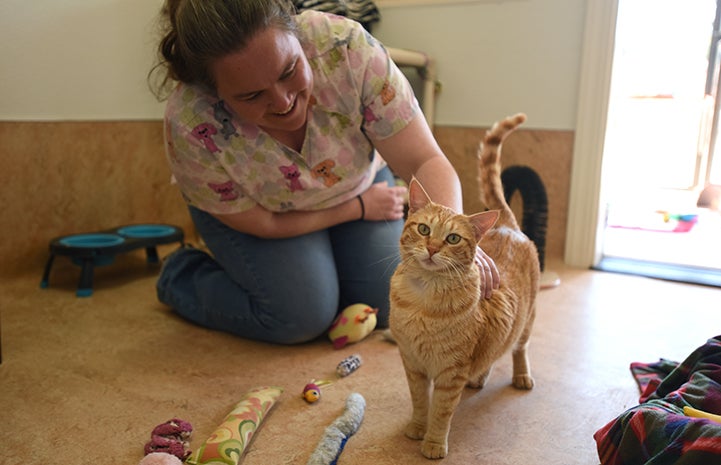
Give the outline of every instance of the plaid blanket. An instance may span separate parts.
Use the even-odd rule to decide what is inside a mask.
[[[631,363],[631,370],[641,390],[640,404],[628,410],[595,433],[594,437],[602,465],[662,465],[721,464],[721,424],[707,419],[684,416],[683,407],[688,406],[710,413],[721,415],[721,336],[716,336],[690,354],[681,364],[663,359],[653,363]]]

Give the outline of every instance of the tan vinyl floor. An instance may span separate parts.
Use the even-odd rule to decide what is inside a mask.
[[[1,284],[2,363],[0,367],[0,464],[138,464],[152,427],[175,416],[190,422],[196,427],[190,448],[195,449],[206,439],[244,393],[257,385],[279,385],[286,390],[257,433],[241,463],[248,465],[305,464],[325,429],[341,413],[348,394],[358,391],[368,402],[361,429],[346,443],[339,465],[425,464],[417,443],[400,433],[410,414],[409,398],[397,349],[376,333],[362,342],[337,351],[325,339],[297,347],[281,347],[251,342],[189,325],[156,302],[154,291],[156,269],[147,268],[140,259],[110,266],[96,272],[95,293],[89,298],[74,297],[78,268],[58,264],[47,290],[38,289],[41,272]],[[627,366],[634,361],[654,361],[661,357],[679,361],[707,339],[721,333],[721,290],[624,275],[569,268],[559,263],[546,263],[562,279],[559,287],[542,291],[530,355],[537,388],[525,393],[510,387],[510,355],[500,361],[483,391],[467,391],[452,423],[449,456],[440,463],[447,465],[492,464],[598,465],[593,432],[637,402],[638,390]],[[323,388],[321,401],[309,406],[299,397],[304,385],[313,379],[332,378],[337,362],[353,353],[362,355],[363,364],[358,371]]]

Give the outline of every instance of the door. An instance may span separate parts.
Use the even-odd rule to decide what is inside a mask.
[[[721,148],[721,138],[716,136],[719,127],[718,80],[718,33],[717,0],[619,0],[611,81],[603,154],[602,175],[603,203],[602,258],[598,268],[614,271],[638,271],[639,261],[654,268],[683,267],[694,273],[696,268],[721,270],[721,250],[715,239],[721,235],[721,219],[718,213],[696,207],[700,192],[714,177],[714,156]]]

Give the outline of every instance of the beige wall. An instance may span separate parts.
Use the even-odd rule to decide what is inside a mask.
[[[0,120],[13,121],[63,121],[72,120],[91,121],[144,120],[161,118],[164,106],[155,100],[146,83],[146,77],[154,62],[157,39],[156,16],[164,0],[31,0],[2,0],[0,4],[0,37],[7,46],[0,49],[0,58],[4,64],[0,69]]]
[[[573,132],[569,131],[522,129],[518,130],[504,142],[502,157],[503,166],[523,165],[532,168],[540,177],[547,193],[549,210],[545,250],[546,262],[549,258],[562,259],[565,245],[566,229],[566,216],[570,183],[570,169],[573,147]],[[484,207],[480,199],[478,181],[477,152],[479,143],[486,129],[440,126],[435,129],[436,138],[443,149],[458,171],[462,183],[465,211],[469,213],[482,211]],[[522,213],[520,197],[517,193],[513,198],[511,204],[519,220]]]
[[[488,127],[499,118],[519,112],[528,114],[527,128],[562,130],[575,129],[585,12],[587,0],[482,0],[456,3],[451,1],[438,5],[417,5],[394,8],[381,6],[382,19],[373,30],[374,35],[388,46],[423,51],[435,59],[442,88],[437,103],[435,123],[443,126]]]
[[[164,158],[161,121],[143,122],[65,122],[49,123],[27,122],[0,122],[0,158],[3,162],[0,202],[4,213],[0,217],[0,229],[3,239],[0,243],[0,276],[7,277],[25,273],[36,273],[39,281],[47,258],[49,241],[56,236],[95,231],[131,223],[164,222],[182,226],[192,238],[192,226],[178,190],[169,183],[170,173]],[[504,147],[504,164],[525,164],[537,171],[546,185],[550,208],[546,256],[561,256],[564,241],[572,140],[572,133],[564,131],[521,130],[510,137]],[[439,142],[461,174],[467,212],[480,209],[476,180],[475,153],[483,128],[436,127]]]
[[[3,162],[0,187],[0,204],[4,213],[0,216],[0,229],[3,238],[0,242],[0,276],[4,277],[29,272],[37,273],[39,282],[48,252],[49,241],[56,236],[100,230],[131,223],[165,222],[188,228],[189,218],[177,189],[169,184],[170,174],[164,158],[161,122],[118,122],[16,123],[0,122],[0,158]]]
[[[437,102],[436,125],[485,128],[501,117],[521,111],[529,115],[528,128],[573,130],[575,126],[584,14],[587,0],[480,0],[463,2],[445,1],[438,5],[413,5],[394,8],[380,5],[382,20],[374,26],[373,33],[388,46],[420,50],[435,58],[443,89]],[[104,121],[161,119],[163,107],[150,93],[146,84],[146,76],[153,63],[157,41],[156,16],[164,0],[5,0],[0,2],[0,37],[7,46],[0,48],[0,90],[0,121]]]
[[[189,227],[189,219],[176,188],[168,184],[169,172],[164,160],[160,119],[163,105],[155,101],[144,80],[153,60],[156,37],[153,23],[163,0],[97,0],[90,5],[83,0],[0,1],[0,36],[13,46],[0,49],[1,62],[13,65],[0,68],[0,205],[3,209],[0,225],[4,240],[0,241],[0,277],[26,272],[41,274],[49,240],[55,236],[96,230],[135,222],[167,222]],[[530,116],[526,127],[508,140],[505,160],[507,164],[528,164],[540,174],[549,193],[550,213],[546,255],[560,255],[564,237],[584,12],[588,0],[548,0],[541,2],[510,0],[487,0],[479,2],[382,9],[382,19],[374,33],[390,46],[421,50],[436,58],[441,89],[437,102],[436,131],[439,141],[462,175],[467,203],[475,199],[475,169],[468,166],[484,128],[499,118],[522,110]]]

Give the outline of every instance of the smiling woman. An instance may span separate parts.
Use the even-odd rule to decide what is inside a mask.
[[[293,141],[291,148],[300,152],[303,136],[294,134],[299,130],[303,130],[306,121],[305,117],[313,88],[313,79],[307,59],[296,36],[288,34],[276,28],[268,28],[260,32],[250,40],[248,47],[215,60],[210,67],[211,75],[218,95],[235,115],[247,122],[255,124],[273,135],[285,134],[291,132],[292,136],[285,139]],[[256,63],[249,68],[246,63]]]
[[[159,299],[192,322],[250,338],[286,344],[308,341],[326,331],[340,309],[360,301],[379,309],[378,326],[387,326],[389,280],[398,260],[398,244],[404,210],[405,188],[396,186],[393,172],[408,181],[414,176],[423,181],[436,200],[460,211],[462,206],[458,176],[434,139],[408,81],[382,45],[356,21],[310,9],[296,14],[290,2],[283,0],[168,0],[164,12],[168,27],[159,48],[161,60],[155,71],[166,72],[163,84],[179,81],[167,96],[165,123],[168,161],[199,232],[211,251],[181,249],[167,258],[157,286]],[[479,249],[485,295],[499,278],[491,260]],[[297,302],[304,302],[304,312],[296,311]]]

